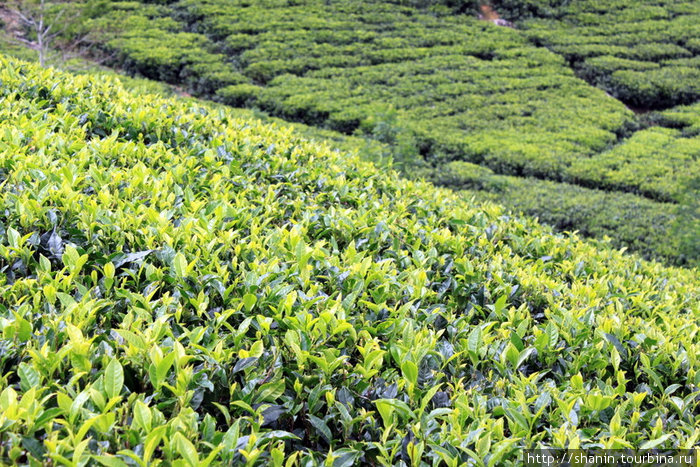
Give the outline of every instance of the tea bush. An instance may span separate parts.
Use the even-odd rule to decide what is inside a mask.
[[[668,268],[550,231],[531,220],[506,216],[496,204],[469,204],[450,191],[411,181],[280,129],[185,101],[126,93],[115,81],[39,69],[36,65],[0,58],[0,371],[0,464],[255,465],[447,464],[514,465],[523,447],[694,447],[700,437],[699,401],[698,272]]]
[[[585,237],[609,238],[615,248],[626,248],[643,256],[672,264],[697,267],[699,255],[697,242],[700,220],[696,195],[700,189],[700,178],[692,164],[691,141],[686,148],[686,139],[675,139],[678,133],[660,128],[652,128],[638,133],[613,151],[630,164],[636,161],[637,151],[642,159],[632,170],[647,177],[647,183],[653,182],[655,158],[644,160],[643,144],[656,151],[656,159],[670,155],[686,160],[684,172],[676,174],[676,184],[666,186],[665,196],[678,202],[660,202],[636,195],[532,178],[498,175],[486,167],[460,161],[434,166],[416,160],[410,136],[402,128],[397,128],[394,114],[381,115],[372,123],[375,131],[371,138],[361,138],[273,118],[261,113],[239,109],[234,113],[241,118],[257,118],[269,123],[291,127],[299,134],[316,141],[330,141],[333,147],[356,154],[383,167],[389,160],[408,178],[425,178],[435,184],[464,192],[469,197],[498,203],[511,210],[535,217],[561,231],[576,231]],[[648,125],[662,125],[676,128],[684,138],[699,134],[700,114],[693,108],[678,107],[660,114],[650,115]],[[592,169],[603,187],[607,171]],[[587,158],[575,165],[580,170],[585,170]],[[615,160],[610,153],[603,168]]]
[[[147,94],[157,94],[163,96],[174,96],[175,93],[170,85],[157,81],[129,76],[81,57],[74,57],[64,60],[57,54],[51,53],[47,58],[47,63],[51,66],[65,69],[73,73],[95,75],[95,80],[107,75],[119,79],[120,83],[132,93]],[[0,54],[7,56],[29,61],[38,61],[38,56],[36,52],[19,44],[14,43],[11,38],[7,37],[6,33],[0,32]]]
[[[700,103],[688,106],[681,106],[670,109],[658,114],[652,115],[658,119],[658,124],[664,126],[680,129],[685,137],[694,137],[700,135]]]
[[[652,258],[666,263],[692,267],[698,265],[697,234],[700,230],[698,213],[693,210],[697,203],[695,199],[686,199],[682,196],[694,196],[700,187],[692,185],[699,179],[683,174],[681,178],[687,186],[678,185],[668,192],[669,197],[678,196],[682,203],[658,202],[630,193],[622,193],[525,177],[498,175],[486,167],[456,160],[443,165],[431,166],[416,160],[411,141],[405,130],[395,127],[397,117],[392,113],[378,116],[372,124],[375,131],[371,138],[353,136],[274,118],[263,113],[237,108],[233,113],[240,118],[256,118],[270,124],[293,128],[296,133],[318,142],[330,142],[334,148],[357,155],[382,167],[390,162],[406,176],[415,179],[424,178],[437,185],[465,192],[469,203],[469,197],[498,203],[511,210],[535,217],[559,230],[576,231],[585,237],[602,238],[608,237],[616,248],[627,248],[647,258]],[[654,115],[654,119],[667,126],[683,127],[683,121],[691,122],[698,115],[691,109],[676,108],[672,111]],[[642,141],[638,138],[636,143],[623,146],[632,152]],[[644,170],[654,165],[652,160],[635,169]],[[205,104],[209,108],[218,111],[217,104]],[[680,132],[690,135],[690,126]],[[597,174],[604,181],[605,171]],[[577,167],[585,167],[584,160]],[[664,157],[660,151],[658,157]]]
[[[118,2],[109,3],[102,15],[94,20],[86,23],[85,31],[100,31],[96,38],[96,45],[108,57],[107,62],[120,68],[129,73],[178,85],[190,92],[199,95],[212,95],[221,87],[247,82],[247,78],[239,73],[229,64],[225,55],[217,52],[205,35],[181,31],[179,23],[168,16],[169,9],[162,5],[149,5],[145,6],[138,2]]]
[[[397,124],[413,132],[421,153],[430,159],[445,160],[460,159],[484,164],[501,173],[536,176],[556,180],[567,179],[566,170],[573,160],[591,156],[614,143],[634,126],[633,114],[623,106],[575,77],[561,57],[531,45],[517,31],[497,27],[467,16],[428,14],[414,7],[388,2],[326,2],[321,0],[250,2],[182,0],[160,13],[168,25],[176,17],[180,25],[176,32],[168,27],[153,27],[150,9],[132,11],[142,18],[106,44],[119,53],[121,67],[143,73],[137,64],[151,69],[150,76],[175,82],[205,71],[208,65],[192,65],[195,61],[216,63],[236,74],[230,83],[217,82],[193,91],[235,106],[255,106],[279,117],[348,133],[357,131],[372,135],[374,116],[393,110],[398,113]],[[182,66],[174,69],[169,62]]]
[[[686,137],[681,130],[654,126],[637,132],[625,141],[593,158],[577,160],[568,170],[573,180],[581,184],[603,189],[623,186],[624,191],[639,193],[649,198],[670,202],[681,199],[689,194],[698,194],[690,189],[691,182],[700,178],[700,166],[697,159],[700,152],[700,134]],[[672,171],[667,170],[669,166],[675,167]]]

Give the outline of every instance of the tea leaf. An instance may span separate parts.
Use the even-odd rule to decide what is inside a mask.
[[[199,457],[197,452],[193,444],[186,438],[182,434],[178,432],[173,435],[172,442],[175,446],[178,452],[187,462],[191,467],[195,467],[199,465]]]
[[[177,253],[173,260],[173,265],[175,273],[179,277],[185,277],[187,272],[187,267],[188,265],[186,259],[182,253]]]
[[[123,368],[117,359],[112,359],[105,369],[104,380],[105,392],[109,398],[113,398],[119,396],[123,387],[124,379]]]
[[[27,363],[21,362],[18,367],[18,375],[20,378],[20,386],[22,391],[26,392],[33,388],[38,388],[41,381],[39,372]]]

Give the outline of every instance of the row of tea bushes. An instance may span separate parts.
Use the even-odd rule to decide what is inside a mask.
[[[700,164],[698,160],[700,153],[700,134],[691,135],[679,129],[653,126],[636,133],[610,150],[604,152],[593,158],[583,158],[573,163],[567,170],[573,179],[583,185],[606,189],[621,188],[625,191],[634,192],[653,199],[665,201],[682,201],[689,196],[697,197],[700,193],[694,185],[700,178]],[[673,125],[669,118],[662,116],[657,119],[664,123]],[[672,115],[678,111],[674,109],[667,115]]]
[[[463,191],[479,200],[487,200],[499,203],[514,211],[535,217],[561,231],[575,231],[587,237],[602,238],[609,237],[614,246],[627,248],[651,258],[689,266],[698,266],[697,259],[700,254],[697,238],[700,231],[700,216],[691,210],[697,203],[674,204],[657,202],[627,193],[608,192],[574,185],[527,178],[497,175],[487,168],[465,162],[454,161],[430,173],[429,178],[436,184]]]
[[[106,62],[127,72],[177,85],[191,93],[203,96],[211,96],[220,87],[247,82],[247,78],[239,73],[224,54],[218,53],[217,49],[205,35],[180,31],[180,24],[169,16],[170,10],[167,6],[150,4],[146,5],[135,1],[117,1],[107,4],[103,15],[85,24],[85,31],[99,31],[96,46],[108,57]]]
[[[700,99],[700,3],[690,0],[615,0],[611,2],[600,2],[593,0],[574,0],[565,2],[546,0],[495,0],[494,4],[500,11],[516,21],[534,43],[545,46],[564,56],[581,76],[632,106],[641,109],[661,109],[683,104],[690,104]],[[539,8],[530,9],[526,14],[522,7],[526,4],[539,4]]]
[[[567,183],[560,183],[532,178],[498,175],[486,167],[460,161],[455,161],[436,166],[425,165],[415,153],[407,155],[396,152],[402,147],[394,139],[383,143],[371,138],[362,138],[273,118],[263,113],[236,108],[235,115],[240,118],[259,119],[267,123],[290,128],[303,137],[318,142],[328,142],[337,150],[355,154],[384,168],[389,163],[401,171],[403,175],[413,179],[424,178],[437,185],[460,191],[481,201],[495,202],[512,211],[534,217],[560,231],[575,231],[588,238],[609,238],[614,248],[624,248],[650,259],[690,267],[697,266],[698,251],[697,234],[700,230],[700,216],[691,209],[698,204],[695,199],[684,199],[681,188],[667,193],[669,197],[679,196],[681,203],[658,202],[630,193],[611,192]],[[678,120],[698,114],[681,107],[657,116],[665,124],[679,126]],[[644,141],[640,137],[647,133],[666,132],[662,129],[655,128],[638,133],[625,147],[627,151],[639,150]],[[684,174],[686,197],[695,196],[700,188],[696,184],[699,177],[692,178]],[[637,169],[651,173],[655,161],[649,160]],[[596,174],[604,181],[606,172],[601,170]],[[578,167],[585,168],[583,162]],[[212,109],[220,108],[213,104]]]
[[[629,153],[618,157],[618,150],[605,151],[637,128],[631,112],[574,77],[558,57],[531,46],[515,31],[499,28],[464,17],[436,17],[390,3],[352,4],[314,1],[231,4],[222,0],[182,1],[176,4],[176,15],[190,32],[178,32],[190,41],[203,39],[203,33],[234,59],[240,70],[233,84],[218,87],[209,83],[216,99],[234,106],[256,106],[280,117],[350,133],[357,131],[371,134],[381,115],[393,109],[399,111],[398,125],[414,132],[420,153],[433,160],[465,160],[487,166],[502,174],[533,176],[618,191],[629,191],[656,199],[674,200],[678,173],[687,173],[688,157],[659,158],[653,149],[630,163]],[[159,30],[156,44],[138,28],[109,43],[130,59],[158,71],[160,78],[171,82],[183,78],[183,70],[151,63],[144,58],[167,51],[165,61],[177,64],[196,76],[189,55],[208,67],[208,57],[195,44],[183,44]],[[654,159],[653,179],[637,172],[639,167]],[[682,155],[695,150],[683,140],[675,141]],[[227,61],[215,53],[210,60],[219,63]],[[605,166],[606,177],[599,176],[598,166]],[[144,26],[153,22],[142,19]]]
[[[402,175],[415,179],[426,179],[437,185],[465,192],[468,197],[474,196],[477,200],[495,202],[512,211],[535,217],[561,231],[575,231],[588,238],[609,238],[614,248],[625,248],[647,258],[684,266],[695,266],[700,255],[697,249],[696,232],[700,231],[697,214],[688,209],[697,203],[689,201],[681,204],[658,202],[630,193],[620,193],[588,188],[572,184],[554,182],[529,178],[498,175],[486,167],[459,161],[433,166],[423,163],[417,154],[400,154],[401,145],[395,139],[387,139],[385,135],[373,135],[387,141],[381,142],[371,138],[353,136],[274,118],[260,112],[243,109],[231,110],[239,118],[254,119],[283,128],[291,128],[302,137],[320,143],[327,142],[336,150],[357,155],[381,167],[391,166],[401,170]],[[697,115],[680,108],[663,113],[664,125],[672,125],[671,116]],[[642,143],[638,138],[643,132],[635,135],[636,143],[630,142],[629,152]],[[699,187],[691,185],[688,178],[687,194],[697,193]],[[206,104],[212,111],[219,112],[221,108],[215,104]],[[639,168],[651,170],[653,160]],[[604,180],[605,172],[601,171],[597,174]]]
[[[651,116],[654,118],[653,123],[668,127],[680,129],[683,135],[687,137],[695,137],[700,135],[700,103],[687,106],[679,106]]]
[[[244,72],[253,82],[224,88],[216,95],[231,105],[256,105],[276,115],[314,125],[325,125],[342,132],[370,132],[377,117],[392,108],[400,111],[400,123],[418,134],[422,154],[435,155],[443,153],[455,158],[483,159],[489,156],[491,167],[513,173],[522,172],[550,178],[560,177],[563,164],[582,155],[589,155],[615,142],[632,124],[632,114],[619,104],[576,79],[561,58],[531,46],[516,32],[465,17],[436,17],[386,2],[329,3],[310,0],[291,6],[281,1],[268,5],[223,2],[219,0],[183,1],[177,4],[190,30],[203,32],[231,48]]]
[[[398,175],[297,137],[293,132],[245,120],[189,102],[128,94],[113,80],[71,75],[0,57],[0,389],[0,463],[10,465],[329,465],[462,464],[516,465],[525,447],[691,448],[700,440],[697,394],[700,386],[698,280],[694,272],[664,267],[551,232],[531,220],[508,217],[494,204],[468,204],[452,192],[401,179]]]
[[[131,92],[141,94],[153,94],[165,97],[173,96],[177,93],[171,86],[162,82],[138,77],[133,77],[113,70],[82,57],[75,57],[64,60],[59,51],[57,50],[49,54],[46,64],[78,74],[88,74],[93,75],[98,79],[107,76],[113,79],[118,79],[123,86]],[[0,54],[18,59],[29,61],[38,61],[37,52],[15,42],[5,33],[0,31]]]
[[[417,134],[421,153],[436,158],[464,159],[487,164],[498,172],[564,179],[564,168],[574,160],[592,155],[610,146],[634,127],[633,114],[622,105],[577,79],[558,56],[532,46],[517,32],[465,17],[428,15],[412,8],[385,2],[327,2],[312,0],[297,2],[231,2],[219,0],[181,1],[176,3],[171,14],[182,22],[182,34],[191,41],[204,35],[210,39],[209,49],[224,52],[247,80],[219,87],[213,97],[233,106],[257,106],[276,116],[349,133],[359,130],[370,134],[378,116],[392,109],[399,111],[399,124]],[[125,68],[135,70],[130,61],[149,64],[145,58],[166,49],[169,55],[188,54],[171,60],[180,64],[203,55],[198,44],[179,45],[176,39],[158,31],[159,39],[152,43],[140,30],[152,22],[144,19],[143,26],[108,43],[122,54]],[[180,80],[184,72],[159,63],[155,56],[154,70],[163,80]]]

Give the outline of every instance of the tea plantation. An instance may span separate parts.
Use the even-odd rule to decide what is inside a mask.
[[[681,104],[690,104],[700,99],[700,3],[689,0],[666,0],[650,1],[618,0],[603,2],[592,0],[563,1],[559,0],[496,0],[494,4],[516,21],[533,42],[543,45],[564,56],[579,75],[625,102],[639,109],[662,109]]]
[[[700,440],[699,281],[694,271],[664,267],[556,233],[529,219],[507,216],[498,205],[466,203],[454,192],[410,180],[277,127],[239,118],[225,109],[128,92],[114,79],[71,75],[0,57],[0,437],[0,465],[396,465],[515,465],[524,447],[694,447]],[[682,110],[667,118],[684,119]]]
[[[228,105],[254,105],[286,119],[327,126],[347,134],[358,130],[371,132],[387,112],[397,111],[397,125],[414,132],[420,154],[437,159],[466,158],[506,173],[561,179],[572,160],[591,155],[613,143],[634,124],[631,110],[575,77],[561,57],[530,45],[520,33],[488,24],[469,17],[435,16],[387,2],[342,2],[306,1],[233,2],[226,0],[182,1],[172,8],[176,11],[160,10],[183,19],[178,25],[170,16],[154,20],[144,16],[148,10],[137,8],[126,18],[139,24],[106,44],[118,54],[124,67],[158,79],[187,81],[191,74],[193,91],[205,82],[214,89],[213,94]],[[200,78],[198,68],[210,69],[210,64],[219,63],[221,79],[243,82],[219,86],[209,70]],[[208,48],[221,50],[225,55],[203,52]],[[146,26],[157,39],[152,40],[141,28]],[[117,9],[113,15],[128,15],[128,11]],[[176,27],[192,32],[169,32]]]
[[[695,102],[698,79],[694,43],[700,15],[692,2],[644,2],[616,1],[608,13],[595,10],[601,2],[542,0],[502,1],[493,4],[514,19],[519,29],[499,27],[475,17],[476,2],[419,2],[299,0],[181,0],[174,2],[111,2],[106,12],[85,27],[100,32],[93,53],[109,55],[112,64],[132,73],[181,85],[190,93],[235,106],[254,108],[291,121],[375,140],[388,146],[397,166],[408,176],[422,175],[438,183],[450,176],[451,161],[476,164],[512,183],[509,196],[497,198],[509,208],[527,212],[555,225],[598,237],[610,237],[615,245],[670,264],[697,266],[700,254],[694,246],[700,224],[700,170],[697,126],[700,116],[691,110],[683,117],[666,118],[662,111],[637,116],[640,107],[658,108]],[[649,88],[665,105],[628,99],[610,80],[635,81],[625,88],[636,95]],[[598,199],[604,194],[607,202],[589,217],[591,197]],[[652,30],[637,48],[629,47],[646,29]],[[591,50],[584,63],[569,51]],[[623,46],[640,56],[615,55]],[[477,198],[492,198],[493,191],[479,191]],[[587,25],[600,15],[601,26]],[[633,106],[632,110],[606,92]],[[537,197],[525,186],[536,186]],[[598,45],[625,40],[621,45]]]

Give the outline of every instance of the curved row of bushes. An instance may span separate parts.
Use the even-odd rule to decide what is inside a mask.
[[[700,217],[695,199],[683,204],[660,203],[626,193],[619,193],[587,188],[575,185],[526,178],[498,175],[484,167],[456,160],[432,172],[428,175],[435,184],[463,191],[479,200],[494,201],[511,209],[537,218],[561,231],[575,231],[587,237],[600,238],[609,237],[614,245],[627,248],[644,256],[696,268],[700,254],[697,238],[700,231]],[[697,192],[698,186],[685,188]]]
[[[583,171],[572,171],[568,167],[611,146],[634,127],[632,112],[576,79],[561,60],[553,55],[528,45],[518,33],[463,17],[456,20],[451,16],[436,18],[413,9],[388,3],[356,4],[315,2],[255,4],[232,5],[218,0],[176,3],[174,13],[191,33],[152,32],[160,37],[155,44],[139,35],[139,28],[108,43],[127,57],[121,65],[138,72],[138,63],[159,71],[160,79],[188,84],[188,75],[210,81],[206,90],[190,86],[193,92],[208,95],[233,106],[257,106],[277,116],[312,125],[325,126],[348,134],[358,131],[371,134],[376,117],[393,109],[399,110],[398,124],[415,133],[421,153],[435,160],[459,159],[484,164],[500,173],[532,176],[597,186],[599,180]],[[670,160],[666,169],[653,184],[662,188],[640,188],[628,183],[608,187],[667,201],[674,188],[676,167]],[[233,83],[214,82],[210,72],[200,74],[195,70],[208,68],[209,59],[198,44],[203,34],[214,40],[208,45],[231,57],[230,64],[219,54],[210,59],[238,71],[226,75]],[[621,178],[634,178],[634,172],[623,172]],[[177,45],[182,35],[190,42],[186,45]],[[147,59],[151,57],[164,61],[155,65]],[[180,67],[172,74],[169,62]],[[185,52],[187,57],[173,56]]]

